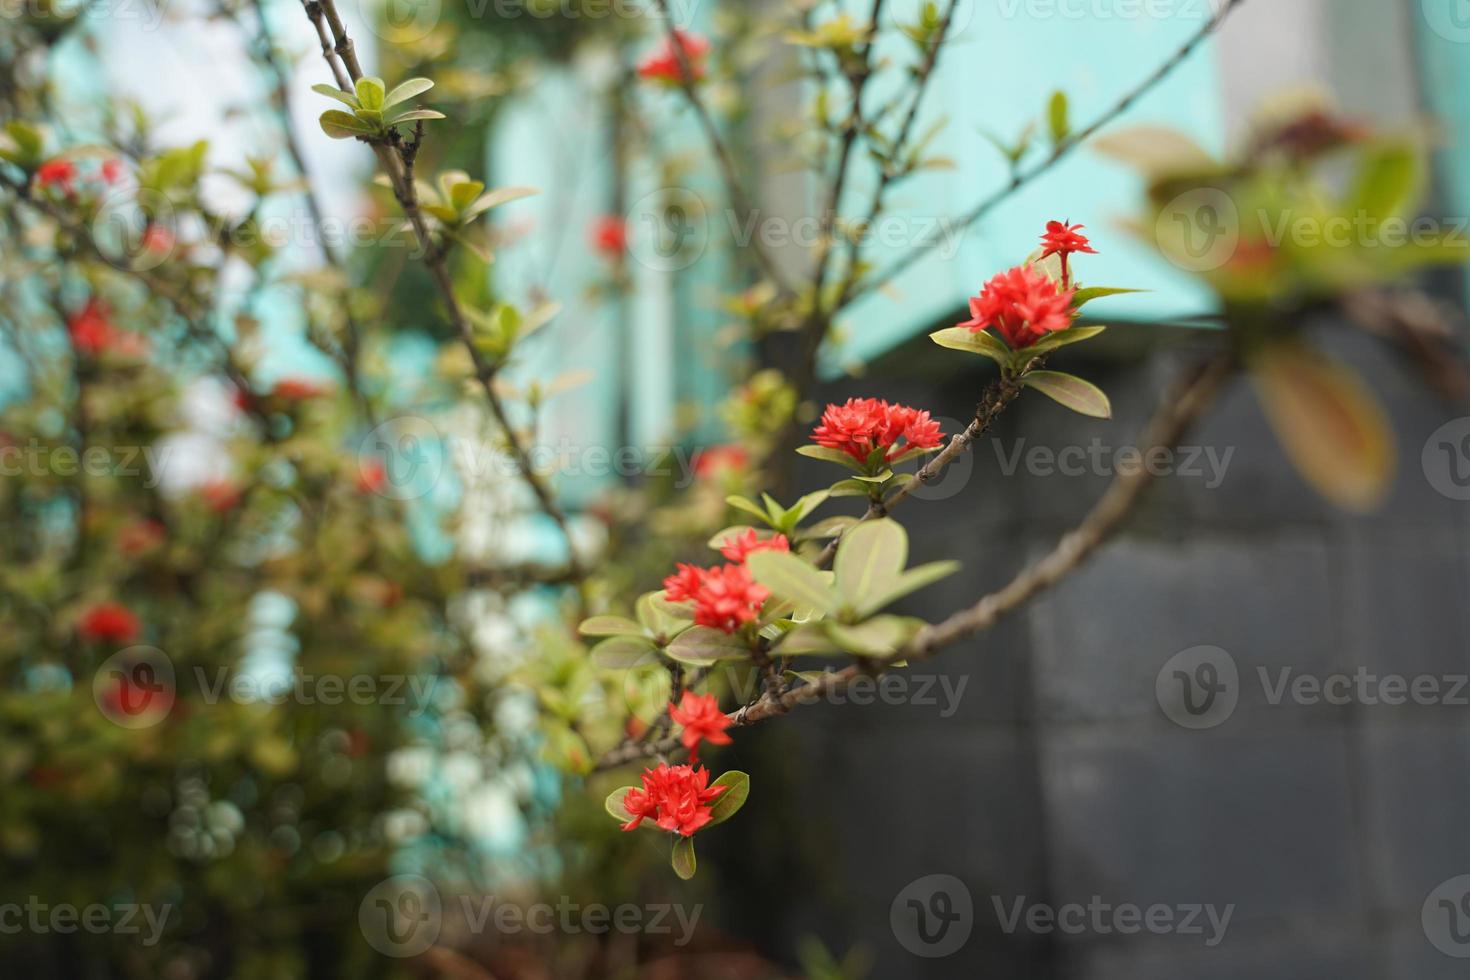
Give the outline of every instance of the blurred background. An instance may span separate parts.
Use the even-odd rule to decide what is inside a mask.
[[[670,0],[675,25],[717,40],[706,93],[756,202],[737,219],[682,93],[640,83],[638,68],[666,24],[649,5],[490,0],[351,0],[340,8],[370,74],[434,77],[433,166],[541,193],[495,208],[487,228],[494,264],[456,277],[480,301],[559,310],[503,373],[556,476],[570,534],[539,513],[475,418],[437,388],[448,330],[410,250],[348,236],[348,272],[385,328],[368,353],[383,415],[423,421],[428,487],[402,495],[404,530],[349,570],[332,565],[386,518],[356,505],[291,511],[321,533],[312,559],[188,596],[209,618],[152,638],[179,669],[212,661],[259,685],[300,672],[394,671],[427,683],[404,719],[363,704],[276,725],[242,703],[197,713],[142,752],[124,731],[69,731],[48,719],[94,710],[90,685],[100,648],[56,675],[28,637],[60,631],[34,610],[59,544],[16,544],[4,612],[11,621],[0,834],[11,880],[0,905],[138,903],[179,911],[146,956],[114,933],[97,949],[52,931],[0,930],[27,976],[959,977],[1429,980],[1461,976],[1469,945],[1470,724],[1466,595],[1466,412],[1332,310],[1311,313],[1310,335],[1371,381],[1401,447],[1387,502],[1370,516],[1344,514],[1315,496],[1290,465],[1244,380],[1178,450],[1128,530],[1085,569],[1019,615],[852,704],[821,704],[739,734],[718,764],[753,774],[750,803],[702,847],[699,878],[679,882],[654,847],[621,835],[599,807],[611,784],[584,772],[594,738],[571,722],[553,736],[535,722],[551,690],[648,713],[634,681],[582,681],[573,638],[545,626],[566,599],[555,582],[499,586],[618,541],[617,518],[645,514],[692,484],[716,513],[747,463],[737,386],[754,413],[805,412],[760,402],[758,374],[795,356],[778,338],[745,334],[759,290],[742,236],[761,235],[782,269],[809,270],[824,190],[802,167],[796,57],[762,19],[802,4]],[[1046,219],[1083,222],[1101,255],[1088,256],[1087,279],[1149,290],[1088,308],[1111,331],[1066,363],[1113,394],[1113,420],[1085,420],[1041,399],[1020,402],[904,516],[916,556],[960,558],[965,570],[905,604],[931,622],[1004,582],[1083,515],[1122,466],[1176,370],[1211,343],[1219,299],[1191,270],[1168,262],[1131,226],[1145,182],[1084,146],[965,227],[953,220],[1016,173],[1004,150],[1064,90],[1076,121],[1099,117],[1219,13],[1221,0],[961,0],[917,127],[939,125],[930,150],[946,160],[897,187],[865,256],[880,265],[920,248],[924,257],[841,313],[807,406],[871,395],[931,409],[949,434],[965,425],[988,375],[930,344],[993,273],[1025,257]],[[112,136],[119,100],[136,101],[158,146],[206,140],[210,171],[255,154],[295,168],[270,101],[277,86],[323,212],[396,227],[368,151],[320,132],[321,45],[300,5],[115,2],[64,13],[69,30],[48,40],[46,113],[78,143]],[[1169,126],[1219,155],[1247,139],[1257,112],[1311,92],[1362,124],[1432,133],[1430,212],[1450,226],[1470,215],[1470,15],[1457,0],[1252,0],[1115,124]],[[250,383],[339,380],[299,290],[321,266],[319,242],[290,231],[261,281],[218,279],[227,321],[250,320]],[[230,394],[185,371],[163,495],[170,501],[215,485],[241,421],[218,413]],[[695,926],[603,937],[487,927],[481,899],[678,909]],[[426,953],[370,922],[376,890],[400,876],[432,884],[438,945]],[[649,523],[612,585],[652,588],[708,516],[679,511]],[[8,334],[0,353],[0,387],[14,412],[38,400],[25,343]],[[1425,276],[1424,293],[1458,329],[1468,280],[1460,269]],[[352,480],[370,443],[347,426],[320,440]],[[831,475],[808,459],[778,478],[786,497],[824,487]],[[212,209],[258,213],[238,182],[204,180]],[[224,539],[194,517],[187,547],[205,569]],[[1432,681],[1436,695],[1399,704],[1383,678]],[[11,84],[35,51],[20,31],[7,39]],[[24,333],[32,313],[13,278],[5,316]],[[920,17],[917,0],[891,0],[887,27]],[[159,576],[127,579],[141,598],[174,589]],[[624,473],[596,453],[628,447],[640,465]],[[906,40],[894,30],[876,46],[900,59]],[[254,526],[261,551],[287,523]],[[11,521],[35,523],[17,490]],[[379,592],[408,580],[403,606]]]

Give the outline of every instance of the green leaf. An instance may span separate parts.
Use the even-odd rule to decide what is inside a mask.
[[[601,641],[591,650],[591,658],[596,665],[603,668],[616,670],[627,669],[656,662],[656,646],[646,638],[629,636],[616,636]]]
[[[829,493],[825,490],[819,490],[805,495],[797,500],[787,513],[783,529],[790,533],[809,515],[824,502],[828,499]]]
[[[382,80],[376,77],[364,77],[357,80],[355,84],[355,90],[359,103],[363,109],[381,111],[385,104],[385,86]]]
[[[1107,328],[1103,325],[1083,327],[1073,327],[1049,334],[1046,338],[1023,350],[1032,357],[1075,343],[1089,339],[1103,333]]]
[[[890,588],[903,570],[907,560],[908,538],[904,528],[892,519],[884,518],[859,524],[846,534],[839,545],[833,566],[838,594],[847,605],[856,610],[865,600]]]
[[[533,196],[539,193],[537,188],[516,186],[496,189],[487,192],[462,212],[462,220],[467,222],[487,211],[513,201]]]
[[[771,519],[767,512],[759,505],[743,496],[731,495],[726,498],[726,503],[732,507],[760,518],[765,524],[771,524]]]
[[[1078,377],[1060,372],[1046,371],[1034,371],[1022,377],[1022,383],[1046,395],[1069,409],[1091,417],[1107,419],[1111,417],[1111,406],[1106,394],[1094,385]]]
[[[744,805],[749,795],[750,785],[750,777],[745,773],[735,769],[724,773],[713,781],[712,785],[720,785],[729,787],[711,804],[711,822],[705,826],[714,826],[724,822],[734,816]]]
[[[684,880],[692,879],[696,873],[697,865],[693,836],[681,836],[674,843],[671,859],[671,866],[678,877]]]
[[[825,614],[833,612],[837,605],[836,597],[815,567],[793,554],[785,552],[763,551],[748,556],[746,564],[755,580],[769,589],[777,596],[799,606],[808,607]]]
[[[1069,101],[1065,92],[1058,90],[1052,94],[1048,106],[1048,122],[1051,138],[1055,144],[1060,144],[1070,135],[1069,108]]]
[[[865,497],[870,496],[871,490],[869,485],[856,478],[850,478],[832,484],[828,489],[829,496],[834,498],[858,496]]]
[[[1371,511],[1385,499],[1393,479],[1395,452],[1392,430],[1379,403],[1353,370],[1325,358],[1320,352],[1295,344],[1276,343],[1259,352],[1251,363],[1251,377],[1272,427],[1296,469],[1323,497],[1342,508],[1359,512]]]
[[[696,666],[709,666],[718,661],[748,659],[752,652],[746,639],[738,634],[728,634],[721,630],[700,626],[695,626],[679,634],[665,650],[666,655],[679,662]]]
[[[354,94],[345,92],[331,85],[323,83],[311,85],[313,91],[337,100],[354,109],[360,108],[361,104]]]
[[[624,617],[609,615],[601,615],[588,618],[581,623],[578,628],[581,635],[591,637],[632,636],[642,637],[646,634],[642,625]]]
[[[1374,147],[1365,153],[1344,213],[1353,220],[1360,214],[1379,220],[1399,216],[1413,205],[1421,193],[1425,177],[1424,159],[1416,148],[1406,142]]]
[[[444,114],[435,110],[425,109],[414,109],[396,116],[387,121],[390,126],[418,120],[435,120],[447,118]]]
[[[776,648],[782,656],[829,655],[841,652],[840,648],[827,634],[820,623],[799,624],[787,632],[780,640]]]
[[[1012,351],[1001,340],[987,331],[973,331],[965,327],[951,327],[930,334],[931,340],[940,346],[985,356],[1003,365],[1008,364]]]
[[[859,475],[853,478],[857,481],[868,484],[883,484],[893,477],[893,471],[886,468],[875,474],[869,475]]]
[[[320,126],[327,135],[334,139],[344,139],[370,135],[374,132],[373,128],[353,115],[339,110],[329,110],[322,113],[319,119]]]
[[[848,626],[832,621],[824,621],[821,625],[831,639],[844,650],[858,656],[889,658],[899,652],[925,624],[921,621],[907,617],[879,616],[854,626]]]
[[[1072,302],[1073,309],[1080,309],[1088,303],[1096,299],[1117,295],[1146,292],[1145,290],[1126,288],[1104,287],[1090,287],[1077,289]]]
[[[798,454],[818,460],[839,464],[855,471],[861,472],[863,468],[861,464],[846,452],[833,448],[814,445],[804,445],[796,450]]]
[[[628,792],[641,788],[636,786],[625,786],[615,790],[605,798],[605,810],[620,822],[625,823],[631,822],[633,815],[626,810],[623,800]]]
[[[893,581],[886,590],[869,597],[858,610],[860,616],[867,617],[909,594],[945,578],[959,570],[961,566],[958,561],[939,561],[919,566],[904,572]]]
[[[384,108],[390,107],[412,98],[434,87],[434,82],[428,78],[416,77],[407,80],[394,87],[386,96],[383,103]]]
[[[635,602],[635,612],[639,622],[654,636],[671,638],[689,627],[692,619],[687,612],[664,599],[661,590],[644,594]]]

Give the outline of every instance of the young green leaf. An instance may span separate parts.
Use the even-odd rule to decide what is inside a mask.
[[[320,126],[327,135],[334,139],[345,139],[371,135],[373,128],[353,115],[339,110],[329,110],[322,113],[319,119]]]
[[[671,864],[674,871],[681,879],[686,880],[692,879],[696,873],[697,865],[693,836],[681,836],[675,841],[671,858]]]
[[[620,616],[602,615],[588,618],[581,623],[578,628],[581,635],[591,637],[634,636],[643,637],[645,631],[640,624]]]
[[[890,588],[901,573],[907,561],[908,541],[906,532],[896,521],[884,518],[862,523],[852,529],[842,540],[837,551],[833,567],[836,578],[836,588],[844,603],[856,610],[865,600]]]
[[[888,616],[878,616],[857,625],[850,626],[831,621],[824,621],[821,625],[831,639],[845,651],[859,656],[889,658],[896,654],[925,625],[922,621],[906,617]]]
[[[798,454],[811,458],[844,466],[855,471],[861,472],[863,468],[861,463],[847,453],[835,448],[813,445],[804,445],[796,450]]]
[[[1089,287],[1076,289],[1072,303],[1073,309],[1080,309],[1088,303],[1096,299],[1118,295],[1146,292],[1146,290],[1110,287]]]
[[[745,638],[737,634],[728,634],[721,630],[700,626],[695,626],[679,634],[664,651],[670,658],[683,663],[696,666],[709,666],[718,661],[749,659],[751,650]]]
[[[907,595],[945,578],[959,570],[961,563],[954,561],[939,561],[915,567],[904,572],[891,582],[887,588],[867,597],[858,610],[860,616],[865,617],[870,616]]]
[[[1083,327],[1072,327],[1065,330],[1052,333],[1042,340],[1024,350],[1031,357],[1098,336],[1106,330],[1105,326],[1098,325]]]
[[[821,613],[830,613],[837,608],[837,599],[817,569],[801,558],[787,552],[761,551],[748,556],[746,564],[755,580],[779,597],[799,606],[809,607]]]
[[[627,811],[623,801],[627,793],[641,787],[625,786],[615,790],[605,798],[605,810],[621,823],[627,823],[633,819],[633,815]]]
[[[1069,101],[1065,92],[1058,90],[1051,96],[1048,106],[1048,122],[1050,134],[1054,144],[1060,144],[1070,135],[1069,108]]]
[[[1008,363],[1012,352],[1003,342],[988,331],[973,331],[965,327],[951,327],[930,334],[930,339],[941,347],[978,354],[989,358],[1003,365]]]
[[[748,774],[737,770],[730,770],[714,780],[712,785],[728,787],[711,805],[711,822],[705,826],[714,826],[724,822],[734,816],[744,805],[749,795],[750,781]]]
[[[433,88],[434,84],[432,80],[421,77],[415,77],[407,80],[394,87],[385,97],[383,107],[387,108],[405,101]]]
[[[388,120],[388,124],[395,125],[418,120],[435,120],[447,118],[443,113],[428,109],[414,109],[396,116]]]
[[[362,107],[355,94],[345,92],[331,85],[323,83],[311,85],[313,91],[337,100],[354,109]]]
[[[1091,417],[1106,419],[1111,418],[1111,406],[1106,394],[1094,385],[1078,377],[1060,372],[1046,371],[1034,371],[1021,378],[1022,383],[1046,395],[1069,409]]]
[[[621,670],[656,662],[656,648],[652,642],[643,637],[617,636],[600,641],[591,651],[591,658],[598,666],[606,669]]]
[[[355,84],[355,90],[357,98],[363,109],[381,111],[385,104],[385,86],[382,80],[376,77],[364,77],[357,80]]]

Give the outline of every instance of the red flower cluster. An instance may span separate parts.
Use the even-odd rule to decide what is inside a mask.
[[[943,439],[939,423],[931,418],[930,412],[871,398],[850,399],[843,405],[828,405],[818,426],[813,430],[812,438],[818,445],[842,451],[864,464],[875,450],[882,450],[884,462],[891,462],[910,449],[929,449],[938,447]]]
[[[713,745],[731,744],[731,738],[724,730],[730,726],[730,719],[719,709],[717,700],[713,694],[699,695],[686,690],[678,706],[670,703],[669,712],[672,721],[682,726],[681,742],[689,752],[690,765],[697,764],[697,754],[699,743],[703,741]]]
[[[785,535],[777,534],[767,539],[761,540],[754,528],[748,528],[745,532],[726,541],[721,548],[721,554],[728,560],[735,563],[743,564],[748,556],[753,553],[766,550],[785,552],[790,552],[790,541]]]
[[[664,587],[668,601],[675,603],[690,602],[694,603],[694,620],[697,624],[733,634],[743,625],[758,618],[761,606],[769,596],[769,591],[755,582],[744,565],[735,564],[703,569],[680,563],[675,573],[664,580]]]
[[[41,189],[57,189],[69,196],[74,192],[76,179],[78,174],[75,164],[69,160],[58,158],[43,162],[36,171],[35,180],[37,187]]]
[[[359,493],[365,494],[376,493],[386,485],[386,468],[384,463],[381,459],[373,458],[364,458],[359,461],[356,488]]]
[[[662,763],[655,769],[645,770],[642,776],[643,789],[632,788],[625,794],[622,803],[632,819],[621,826],[624,831],[635,830],[644,819],[653,819],[659,828],[688,837],[711,821],[710,803],[726,789],[726,786],[708,786],[709,774],[707,770],[686,765],[671,766]]]
[[[612,215],[607,215],[599,218],[593,223],[591,231],[591,241],[595,250],[608,259],[616,259],[624,254],[627,248],[628,237],[626,223],[622,218]]]
[[[83,308],[73,315],[67,322],[67,328],[74,349],[80,353],[95,356],[109,353],[130,357],[141,356],[146,350],[146,341],[140,335],[117,329],[112,322],[108,308],[96,299],[90,299]]]
[[[100,642],[120,643],[130,643],[141,633],[141,624],[137,616],[124,605],[114,602],[103,602],[90,607],[79,619],[77,627],[79,633],[83,638]]]
[[[976,332],[993,327],[1012,349],[1018,350],[1035,344],[1047,334],[1069,328],[1073,321],[1071,305],[1075,290],[1062,288],[1044,273],[1032,266],[1021,266],[999,274],[990,280],[979,295],[970,299],[969,306],[973,319],[958,325]]]
[[[680,85],[685,80],[677,50],[682,49],[693,76],[691,80],[697,81],[703,78],[706,72],[704,60],[710,49],[710,42],[701,36],[680,30],[674,30],[671,37],[666,37],[661,47],[642,61],[638,67],[638,73],[642,78]]]

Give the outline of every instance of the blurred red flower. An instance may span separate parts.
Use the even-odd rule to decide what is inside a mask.
[[[69,160],[57,158],[44,162],[38,168],[35,175],[35,182],[41,189],[58,188],[67,195],[73,194],[77,171],[75,164]]]
[[[698,34],[676,30],[663,40],[661,47],[645,58],[638,66],[638,73],[642,78],[673,84],[681,84],[685,79],[677,52],[682,49],[692,74],[692,81],[698,81],[705,77],[706,72],[704,60],[710,49],[710,42]]]
[[[710,447],[700,450],[694,459],[694,472],[697,477],[708,477],[729,470],[743,470],[749,465],[749,455],[743,447],[733,444]]]
[[[762,540],[754,528],[749,528],[743,533],[728,540],[721,548],[721,554],[728,560],[737,564],[743,563],[749,555],[756,552],[769,550],[785,552],[790,552],[789,540],[785,535],[777,534],[767,539]]]
[[[610,259],[615,259],[623,255],[627,247],[628,238],[626,224],[622,218],[614,215],[606,215],[594,220],[591,231],[591,242],[597,252]]]
[[[141,625],[138,617],[124,605],[114,602],[103,602],[92,606],[78,619],[77,630],[83,638],[93,641],[125,644],[133,641],[141,633]]]
[[[297,377],[288,377],[277,381],[272,390],[271,394],[280,399],[293,402],[301,402],[322,396],[329,391],[329,387],[312,379]]]

